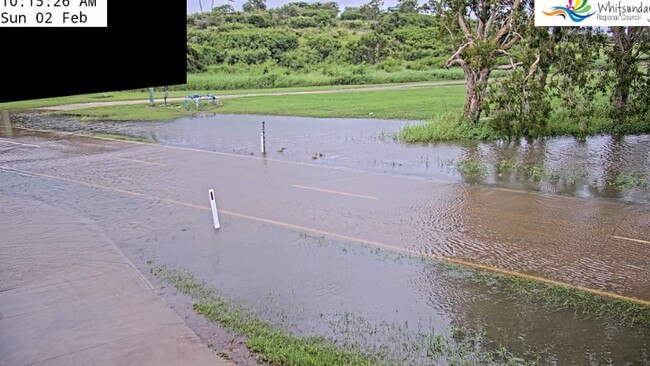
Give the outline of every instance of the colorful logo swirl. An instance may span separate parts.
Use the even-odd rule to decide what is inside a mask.
[[[595,12],[589,13],[591,9],[591,5],[588,5],[588,0],[568,0],[567,6],[556,6],[551,9],[553,10],[548,12],[544,11],[543,13],[548,16],[560,16],[565,19],[568,17],[574,22],[579,23],[595,14]]]

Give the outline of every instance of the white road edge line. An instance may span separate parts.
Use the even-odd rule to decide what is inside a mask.
[[[149,162],[135,159],[120,157],[113,157],[114,159],[126,161],[139,163],[149,165],[164,166],[162,167],[166,166],[166,164],[153,162]]]
[[[39,145],[27,144],[10,141],[9,141],[2,139],[0,142],[2,142],[10,144],[18,145],[22,146],[31,147],[40,148],[40,146]]]
[[[611,236],[611,238],[623,240],[635,242],[646,244],[650,244],[650,241],[645,241],[645,240],[629,238],[625,237],[617,236]]]
[[[343,192],[331,190],[323,189],[312,187],[297,185],[292,185],[293,187],[301,189],[318,191],[328,193],[336,194],[354,197],[368,199],[375,200],[379,200],[379,198],[371,196],[362,195]]]

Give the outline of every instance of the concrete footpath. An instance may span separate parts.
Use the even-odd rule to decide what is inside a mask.
[[[0,366],[43,365],[233,365],[217,355],[200,341],[196,335],[154,290],[148,282],[132,265],[115,246],[103,237],[102,233],[89,222],[65,211],[34,201],[4,196],[0,193],[0,271]]]

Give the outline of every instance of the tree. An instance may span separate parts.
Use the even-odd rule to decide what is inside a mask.
[[[522,40],[521,29],[531,25],[533,14],[528,6],[531,0],[439,0],[433,6],[434,12],[440,19],[456,50],[452,56],[445,62],[445,67],[460,66],[463,70],[467,85],[467,96],[464,108],[463,116],[476,124],[479,120],[490,73],[495,70],[513,70],[522,64],[509,51]]]
[[[397,12],[402,13],[417,13],[419,12],[418,1],[416,0],[398,0],[397,5]]]
[[[649,99],[648,94],[649,90],[648,71],[647,67],[642,67],[642,62],[647,61],[650,50],[650,29],[646,27],[612,27],[608,30],[611,35],[611,46],[606,48],[606,55],[612,72],[609,76],[611,87],[611,116],[619,125],[625,123],[631,118],[647,113]]]
[[[381,7],[383,4],[383,0],[371,0],[366,4],[362,5],[359,9],[365,16],[367,20],[379,20],[382,11]]]
[[[490,124],[504,135],[510,137],[534,137],[545,134],[548,119],[555,105],[556,117],[574,125],[579,136],[584,137],[588,132],[588,126],[597,109],[596,94],[602,93],[604,88],[596,62],[599,58],[602,42],[602,33],[597,29],[586,27],[534,27],[531,23],[529,27],[521,29],[522,40],[512,52],[521,65],[514,71],[490,84],[487,100],[491,117]],[[554,100],[562,103],[553,103]]]
[[[223,4],[225,5],[216,6],[218,7],[213,8],[212,13],[220,13],[227,14],[234,13],[235,11],[234,7],[232,5],[228,4]]]
[[[243,12],[263,11],[267,9],[266,0],[247,0],[243,5]]]

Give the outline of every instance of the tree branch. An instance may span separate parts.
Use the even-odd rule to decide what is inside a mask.
[[[509,41],[502,45],[502,49],[508,50],[514,46],[519,40],[523,40],[523,37],[517,32],[513,32],[515,31],[509,33],[513,35],[513,37],[511,37]]]
[[[489,18],[485,24],[485,27],[484,34],[486,38],[490,34],[490,30],[492,26],[492,25],[496,18],[497,12],[493,6],[490,11],[491,13]]]
[[[457,64],[462,67],[466,65],[466,63],[464,60],[460,59],[453,59],[455,60],[451,60],[446,63],[445,68],[449,69],[448,68],[455,64]]]
[[[465,48],[471,45],[475,45],[473,41],[470,41],[459,47],[459,49],[449,58],[445,64],[445,68],[449,68],[449,67],[452,63],[452,61],[459,60],[460,60],[459,55],[463,52]]]
[[[517,12],[517,8],[520,6],[521,0],[515,0],[511,8],[510,14],[500,29],[495,37],[495,39],[497,42],[503,38],[510,31],[512,27],[512,23]]]
[[[518,62],[508,65],[499,65],[495,67],[494,66],[494,70],[513,70],[522,65],[524,63],[520,62]]]
[[[527,75],[524,79],[524,83],[526,83],[531,76],[537,71],[541,58],[539,54],[538,54],[535,61],[531,66]]]
[[[469,40],[469,41],[473,41],[475,39],[474,38],[465,21],[464,16],[464,15],[459,8],[457,16],[459,24],[459,25],[464,34],[465,38]]]

